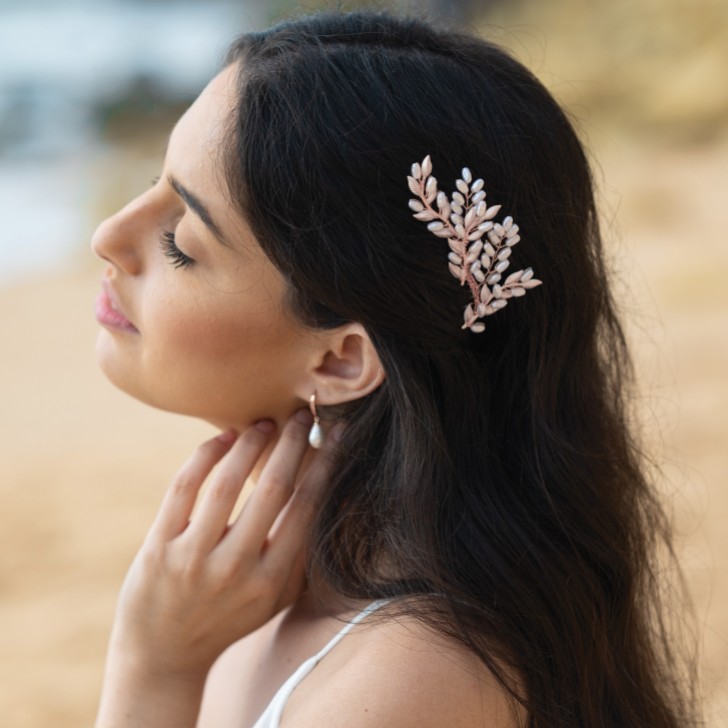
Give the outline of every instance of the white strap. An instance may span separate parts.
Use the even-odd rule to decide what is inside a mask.
[[[391,601],[390,599],[380,599],[372,603],[350,620],[313,658],[315,665],[355,626],[370,614]]]
[[[367,616],[392,600],[390,599],[380,599],[370,604],[353,618],[315,655],[305,661],[288,679],[278,690],[265,710],[254,724],[253,728],[278,728],[283,711],[290,695],[297,686],[316,666],[331,649],[357,624]]]

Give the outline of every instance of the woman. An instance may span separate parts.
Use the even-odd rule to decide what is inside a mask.
[[[307,17],[239,38],[221,70],[178,123],[170,138],[162,175],[148,190],[98,228],[92,246],[106,264],[98,306],[100,365],[115,385],[153,406],[203,418],[224,431],[197,451],[176,477],[124,585],[112,636],[97,726],[391,726],[670,727],[690,725],[692,706],[671,654],[653,568],[653,547],[670,539],[665,520],[646,477],[624,412],[629,359],[607,282],[589,169],[573,129],[555,101],[526,69],[487,41],[382,14],[356,13]],[[230,518],[236,498],[248,477],[256,485],[239,518]],[[204,481],[209,487],[191,511]]]

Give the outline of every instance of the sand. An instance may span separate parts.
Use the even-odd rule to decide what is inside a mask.
[[[96,328],[92,313],[101,268],[87,255],[75,270],[0,289],[0,436],[0,492],[3,501],[0,600],[0,724],[17,728],[74,727],[92,724],[101,678],[104,652],[118,587],[156,508],[166,483],[196,443],[212,430],[205,424],[148,409],[114,390],[96,370],[93,351]],[[611,253],[625,283],[618,288],[630,325],[643,381],[641,404],[649,438],[668,476],[662,484],[679,529],[682,559],[695,604],[708,717],[710,727],[728,725],[728,455],[728,248],[725,241],[728,219],[723,172],[728,166],[728,141],[667,150],[644,139],[631,142],[605,140],[600,149]]]

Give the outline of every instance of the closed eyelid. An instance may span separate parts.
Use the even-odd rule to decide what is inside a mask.
[[[202,222],[219,242],[227,247],[232,247],[226,240],[220,228],[214,221],[207,208],[198,197],[185,187],[171,174],[167,174],[166,179],[169,184],[177,194]]]

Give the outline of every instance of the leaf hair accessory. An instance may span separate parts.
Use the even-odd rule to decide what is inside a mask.
[[[507,306],[508,299],[525,295],[526,290],[541,285],[542,281],[535,279],[531,268],[512,272],[501,285],[502,275],[509,266],[512,249],[520,240],[519,228],[509,215],[500,223],[492,221],[501,209],[500,205],[487,207],[483,179],[473,181],[471,172],[467,167],[462,169],[461,178],[456,180],[457,189],[449,199],[445,193],[438,190],[436,177],[431,176],[432,163],[429,155],[420,163],[413,163],[408,181],[409,190],[419,199],[410,199],[408,204],[416,219],[428,222],[427,228],[438,237],[447,238],[450,249],[449,270],[464,286],[467,282],[474,300],[465,307],[463,329],[468,328],[475,333],[483,332],[486,324],[479,320]]]

